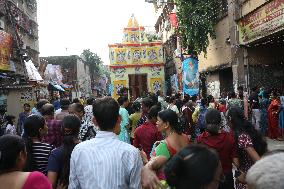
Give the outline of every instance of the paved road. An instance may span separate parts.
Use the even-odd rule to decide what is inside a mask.
[[[284,150],[284,141],[270,140],[272,139],[267,138],[268,148],[269,150],[282,149]]]

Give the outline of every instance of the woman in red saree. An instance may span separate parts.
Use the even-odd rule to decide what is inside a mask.
[[[268,137],[272,139],[279,139],[281,137],[281,133],[279,127],[279,115],[278,115],[280,107],[281,104],[279,98],[278,100],[277,95],[273,94],[271,103],[268,108]]]

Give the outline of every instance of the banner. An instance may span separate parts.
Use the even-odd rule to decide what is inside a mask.
[[[0,70],[10,71],[10,68],[9,59],[12,49],[12,39],[11,35],[3,31],[0,31]]]
[[[125,48],[116,48],[115,51],[115,63],[118,64],[127,64],[127,58],[126,60],[127,56],[127,51],[126,53],[127,49]]]
[[[162,79],[160,78],[151,78],[150,81],[151,92],[156,93],[158,91],[162,91]]]
[[[173,92],[176,93],[179,91],[178,84],[178,79],[177,74],[175,74],[170,77],[171,81],[171,87]]]
[[[191,96],[196,95],[199,93],[199,77],[198,66],[198,62],[196,59],[192,58],[188,58],[184,60],[182,64],[183,85],[183,92]]]
[[[246,16],[240,20],[238,24],[240,29],[239,36],[240,34],[240,44],[247,44],[256,40],[274,33],[284,28],[284,0],[273,0],[265,5]]]
[[[127,87],[127,85],[126,87],[127,81],[125,80],[115,80],[113,83],[113,96],[114,98],[118,98],[119,97],[119,93],[122,88]]]

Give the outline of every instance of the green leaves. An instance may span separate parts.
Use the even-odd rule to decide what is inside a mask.
[[[179,28],[178,33],[182,38],[183,48],[187,49],[188,53],[195,51],[199,54],[202,52],[206,53],[207,48],[209,44],[209,36],[213,38],[215,37],[214,27],[217,22],[218,11],[218,4],[217,0],[175,0],[177,7],[177,13],[179,24]]]

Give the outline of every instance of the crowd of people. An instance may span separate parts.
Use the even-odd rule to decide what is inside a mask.
[[[15,127],[15,116],[9,115],[5,117],[6,121],[1,128],[0,147],[0,188],[17,189],[92,189],[141,189],[189,189],[261,189],[265,188],[276,189],[284,189],[284,170],[284,151],[268,151],[267,147],[266,136],[276,140],[283,140],[283,106],[277,93],[272,92],[270,99],[264,89],[258,90],[254,87],[250,96],[244,95],[242,87],[238,87],[238,93],[231,92],[219,99],[215,99],[210,95],[205,98],[178,94],[165,97],[160,92],[130,101],[127,95],[122,95],[117,99],[107,97],[95,99],[89,97],[85,102],[78,100],[61,99],[51,104],[47,99],[40,99],[32,110],[29,104],[24,104],[23,111],[19,116],[18,123]]]

